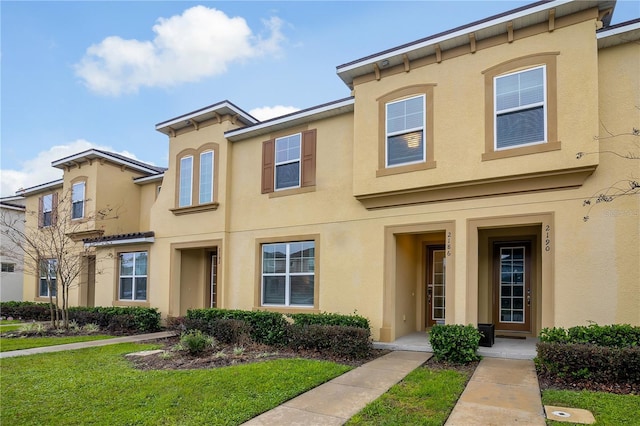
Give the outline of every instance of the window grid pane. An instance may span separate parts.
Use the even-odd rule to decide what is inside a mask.
[[[208,152],[202,153],[200,157],[200,178],[199,199],[199,203],[201,204],[213,202],[213,178],[214,156],[213,150]]]
[[[39,287],[39,297],[55,297],[57,290],[57,272],[56,274],[57,261],[54,259],[44,259],[40,262]]]
[[[147,300],[147,281],[148,259],[148,253],[146,252],[140,252],[120,253],[119,284],[119,300],[142,301]]]
[[[276,139],[275,144],[275,190],[298,187],[300,186],[301,163],[300,160],[301,154],[301,133]]]
[[[426,161],[425,129],[425,97],[423,95],[399,101],[386,104],[386,133],[387,137],[386,152],[386,156],[387,166],[395,166],[404,164],[408,164]]]
[[[500,322],[507,323],[524,323],[524,279],[525,267],[524,263],[525,247],[500,248]]]
[[[545,67],[541,66],[531,69],[514,73],[508,75],[496,77],[494,81],[495,99],[495,146],[497,150],[538,143],[546,142]]]
[[[179,207],[191,206],[192,202],[192,189],[193,157],[189,156],[187,157],[183,157],[180,161],[179,196]]]
[[[72,219],[76,219],[84,217],[84,210],[85,188],[85,183],[83,182],[73,184],[72,189]]]
[[[315,241],[305,241],[303,242],[264,244],[262,248],[262,305],[297,306],[314,306]]]

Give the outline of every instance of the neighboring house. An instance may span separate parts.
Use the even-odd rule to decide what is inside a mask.
[[[640,323],[639,193],[589,207],[582,202],[622,180],[637,177],[637,163],[604,152],[637,150],[638,139],[630,131],[640,127],[638,101],[640,94],[640,20],[609,27],[614,1],[540,2],[338,66],[337,74],[351,90],[353,96],[262,122],[226,100],[157,124],[156,129],[169,137],[169,168],[165,171],[95,150],[52,163],[64,170],[64,188],[84,180],[87,202],[123,207],[116,219],[88,229],[82,244],[94,250],[97,268],[88,290],[79,290],[75,304],[155,306],[166,316],[184,315],[188,309],[210,307],[287,312],[356,312],[370,319],[375,340],[386,341],[442,323],[493,323],[500,334],[534,336],[544,327],[596,323]],[[36,276],[25,278],[25,300],[38,300]],[[52,191],[35,189],[24,190],[28,208],[38,208],[37,197]]]
[[[0,301],[4,302],[9,301],[21,301],[23,296],[23,273],[24,259],[22,253],[13,245],[4,232],[0,232],[0,264],[1,268],[0,277]],[[0,221],[1,227],[6,223],[14,224],[20,230],[24,229],[25,208],[24,203],[24,197],[14,196],[0,198],[0,213],[5,220]]]

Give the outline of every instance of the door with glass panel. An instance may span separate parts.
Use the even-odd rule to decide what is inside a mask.
[[[445,320],[446,298],[446,282],[445,278],[446,260],[444,246],[429,246],[427,251],[426,292],[427,307],[426,318],[426,327],[431,327],[435,324],[443,324]]]
[[[528,240],[522,242],[494,243],[494,272],[493,276],[494,286],[494,321],[497,330],[520,332],[531,332],[531,303],[532,299],[531,276],[531,244]]]
[[[217,250],[210,253],[211,258],[210,259],[210,286],[209,303],[209,307],[213,308],[217,307],[217,267],[218,261]]]

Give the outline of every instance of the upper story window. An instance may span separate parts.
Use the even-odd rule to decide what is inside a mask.
[[[48,227],[56,224],[56,209],[58,197],[56,192],[51,194],[47,194],[39,198],[39,210],[38,219],[39,227]]]
[[[379,138],[378,145],[378,169],[375,173],[377,177],[420,170],[435,168],[436,164],[434,157],[434,126],[433,117],[435,84],[424,84],[404,87],[388,93],[377,99],[378,105]]]
[[[200,204],[210,203],[213,202],[213,184],[214,162],[214,151],[208,151],[200,154],[199,199]]]
[[[425,130],[425,96],[421,95],[406,99],[387,103],[386,106],[386,166],[390,167],[421,162],[426,161]]]
[[[262,193],[273,193],[277,191],[289,190],[315,186],[316,180],[316,128],[298,133],[276,138],[263,142],[262,167]]]
[[[193,156],[186,156],[180,159],[179,193],[179,202],[178,206],[181,207],[190,206],[192,202],[193,168]]]
[[[541,66],[496,77],[494,83],[495,99],[495,150],[508,149],[515,147],[546,142],[546,116],[545,112],[546,104],[545,76],[546,70],[545,66]]]
[[[301,133],[289,136],[275,139],[275,190],[300,187],[301,167],[300,161],[301,153]]]
[[[557,137],[557,61],[558,51],[525,56],[501,63],[483,71],[485,82],[485,151],[482,155],[483,161],[562,149]]]
[[[219,204],[216,203],[218,144],[208,143],[196,149],[186,149],[179,153],[177,161],[178,169],[176,183],[176,209],[171,210],[176,214],[183,214],[216,209]]]
[[[78,182],[72,185],[72,212],[71,219],[78,219],[83,218],[85,213],[84,209],[85,205],[85,192],[86,184],[83,180],[83,182]]]
[[[43,259],[40,263],[39,284],[38,297],[55,297],[57,288],[57,272],[56,274],[57,263],[56,259]]]

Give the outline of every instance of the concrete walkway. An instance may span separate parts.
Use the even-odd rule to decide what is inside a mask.
[[[109,339],[81,342],[43,347],[19,350],[4,352],[0,352],[0,359],[5,358],[20,356],[63,351],[67,350],[71,350],[102,346],[121,343],[141,342],[149,340],[165,338],[176,335],[174,331],[166,331],[162,332],[152,333],[112,338]]]
[[[380,357],[299,396],[288,401],[283,404],[248,421],[243,425],[257,426],[312,425],[316,426],[341,425],[371,402],[383,394],[392,386],[400,381],[410,372],[428,360],[433,354],[421,352],[397,351]]]
[[[495,358],[484,358],[479,364],[448,419],[446,425],[450,426],[473,425],[545,425],[545,416],[541,401],[540,391],[533,361]]]

